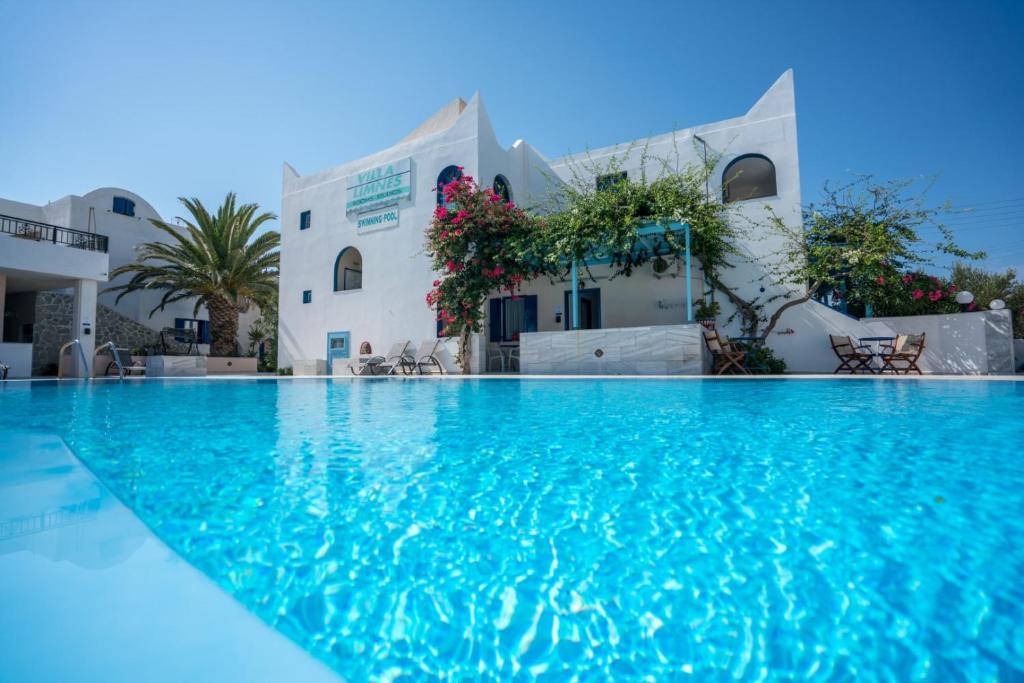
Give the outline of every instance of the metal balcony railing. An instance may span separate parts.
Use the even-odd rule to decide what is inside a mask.
[[[18,238],[49,242],[54,244],[87,250],[106,253],[108,249],[108,236],[80,231],[0,214],[0,233],[11,235]]]

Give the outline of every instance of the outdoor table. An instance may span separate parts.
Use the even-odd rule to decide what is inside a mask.
[[[743,364],[744,368],[767,371],[768,369],[765,363],[761,362],[751,365],[749,352],[761,349],[766,341],[767,337],[761,336],[743,336],[739,337],[729,337],[730,341],[742,344],[748,352],[744,359]]]
[[[870,352],[873,358],[882,358],[881,347],[882,343],[887,342],[894,343],[896,338],[891,336],[876,336],[874,337],[866,337],[858,338],[858,342],[863,346],[867,343],[872,345]]]

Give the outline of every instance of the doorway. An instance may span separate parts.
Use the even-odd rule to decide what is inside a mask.
[[[350,334],[347,330],[340,332],[329,332],[327,335],[327,348],[326,369],[327,375],[333,375],[333,362],[336,360],[344,360],[350,357],[349,343],[350,339]]]
[[[579,289],[579,329],[601,329],[601,296],[599,288]],[[564,330],[572,330],[572,291],[567,289],[564,293]]]

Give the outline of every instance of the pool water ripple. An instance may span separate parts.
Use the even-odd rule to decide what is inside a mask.
[[[1024,391],[1019,383],[823,381],[733,382],[582,380],[427,382],[364,381],[138,382],[118,384],[6,386],[0,392],[0,425],[59,432],[71,447],[157,534],[255,613],[353,681],[401,678],[600,680],[1024,680]]]

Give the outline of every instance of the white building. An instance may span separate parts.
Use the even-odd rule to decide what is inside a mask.
[[[766,205],[793,227],[800,224],[801,201],[793,77],[787,71],[744,115],[564,158],[548,159],[521,139],[506,148],[499,144],[479,94],[467,104],[456,99],[397,144],[370,156],[303,177],[285,163],[283,179],[279,357],[280,366],[324,367],[329,374],[337,361],[352,362],[349,348],[368,341],[379,354],[397,340],[423,340],[437,334],[435,315],[423,301],[436,276],[424,251],[424,231],[439,200],[437,190],[461,167],[481,184],[506,193],[521,207],[537,206],[558,183],[616,156],[629,177],[656,177],[665,158],[684,166],[718,158],[709,193],[723,193],[722,178],[734,178],[724,199],[733,205],[734,226],[741,235],[737,246],[746,256],[721,278],[744,299],[766,299],[796,287],[773,282],[766,274],[783,238],[763,226]],[[596,281],[583,283],[578,306],[578,329],[570,338],[548,334],[568,330],[572,322],[569,281],[552,284],[544,278],[527,284],[516,302],[497,295],[490,301],[485,332],[473,347],[476,360],[493,354],[495,344],[523,342],[523,372],[699,372],[694,358],[649,356],[652,345],[686,343],[701,353],[697,328],[689,324],[682,264],[657,274],[650,263],[630,276],[607,280],[607,268],[591,268]],[[797,371],[829,371],[835,366],[824,333],[859,323],[815,302],[788,310],[768,344]],[[700,300],[707,291],[697,263],[693,266],[691,284],[693,300]],[[734,308],[718,293],[720,325],[730,318]],[[740,322],[736,319],[724,326],[727,334],[738,335]],[[646,346],[627,360],[623,347]],[[684,337],[657,337],[671,327]],[[542,355],[525,359],[527,345]],[[575,349],[567,356],[550,346]]]
[[[149,219],[162,220],[156,210],[140,196],[120,188],[99,188],[82,196],[70,195],[41,206],[0,198],[0,362],[11,367],[10,377],[28,377],[33,371],[33,342],[44,322],[36,305],[37,293],[58,290],[74,294],[72,336],[81,339],[87,362],[91,363],[93,349],[109,339],[96,339],[97,305],[107,307],[153,331],[154,338],[163,327],[189,327],[208,335],[208,316],[204,308],[194,315],[194,301],[178,301],[149,316],[163,294],[158,291],[131,292],[116,303],[117,293],[104,290],[129,280],[128,274],[111,280],[109,274],[115,267],[136,261],[136,248],[140,243],[167,240],[166,236],[151,224]],[[240,322],[240,340],[244,337],[255,311]],[[49,350],[71,339],[45,340]],[[200,344],[199,351],[208,352],[208,346]]]

